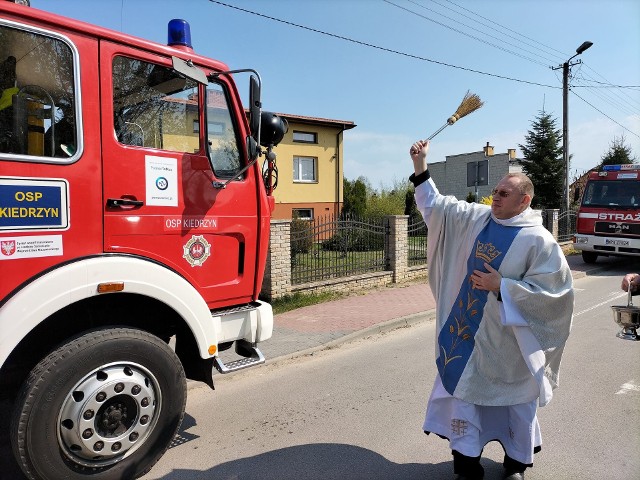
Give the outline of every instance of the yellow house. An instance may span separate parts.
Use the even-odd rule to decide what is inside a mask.
[[[294,217],[311,219],[328,214],[338,215],[342,206],[343,198],[342,186],[344,173],[343,166],[343,132],[356,126],[353,122],[278,113],[279,117],[286,119],[289,125],[288,130],[280,144],[276,147],[278,175],[278,183],[274,195],[276,204],[272,215],[272,219],[290,219]]]

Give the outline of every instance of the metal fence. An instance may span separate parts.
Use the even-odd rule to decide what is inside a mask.
[[[408,266],[411,267],[419,265],[423,265],[427,263],[427,228],[423,219],[421,217],[417,218],[409,218],[408,231]]]
[[[571,209],[569,210],[561,209],[558,215],[558,227],[557,242],[564,242],[571,241],[572,237],[576,230],[576,224],[577,212]]]
[[[382,272],[389,269],[389,228],[381,218],[359,218],[351,216],[343,216],[325,215],[312,220],[294,219],[290,225],[291,268],[290,285],[297,285],[376,272]],[[414,267],[425,265],[427,260],[427,228],[421,217],[416,216],[408,218],[407,230],[406,255],[407,267]],[[575,232],[576,222],[576,210],[547,210],[543,212],[545,225],[556,235],[558,242],[569,242]]]
[[[291,223],[291,284],[296,285],[304,283],[386,270],[386,258],[384,249],[385,237],[389,232],[381,219],[368,219],[345,216],[327,215],[310,220],[294,219]]]

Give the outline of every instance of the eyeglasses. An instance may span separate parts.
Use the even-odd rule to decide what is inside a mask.
[[[492,196],[495,196],[497,193],[500,197],[505,198],[506,198],[510,196],[512,192],[510,192],[503,190],[494,189],[492,192]],[[525,195],[521,193],[517,192],[516,193],[522,196],[523,195]]]

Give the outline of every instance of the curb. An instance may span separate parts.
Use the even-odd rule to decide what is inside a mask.
[[[313,355],[316,352],[337,347],[343,344],[356,340],[362,339],[377,334],[385,333],[419,323],[435,319],[435,309],[424,311],[384,322],[359,330],[344,335],[338,338],[326,343],[288,354],[282,355],[266,361],[264,365],[269,365],[303,356]]]
[[[214,383],[216,384],[242,374],[251,372],[255,372],[266,366],[276,365],[283,362],[297,358],[314,355],[317,352],[336,348],[344,344],[378,334],[387,333],[400,328],[404,328],[410,326],[423,322],[435,320],[435,309],[429,310],[390,320],[359,330],[344,335],[329,342],[309,348],[265,360],[265,363],[256,368],[252,368],[226,374],[216,374],[214,377]],[[196,381],[188,380],[188,390],[199,388],[209,388],[205,383]]]

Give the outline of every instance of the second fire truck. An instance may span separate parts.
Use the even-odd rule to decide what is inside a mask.
[[[594,263],[599,256],[617,256],[640,257],[640,165],[634,164],[625,165],[608,165],[597,171],[590,172],[582,194],[582,200],[577,214],[576,231],[574,238],[574,249],[581,250],[583,259],[587,263]]]

